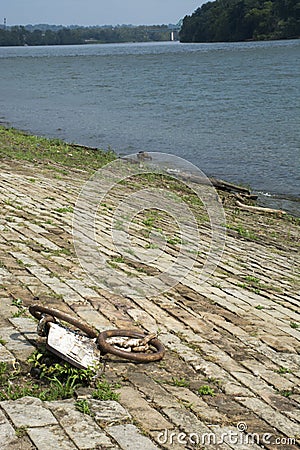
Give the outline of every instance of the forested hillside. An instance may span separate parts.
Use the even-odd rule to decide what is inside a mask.
[[[68,27],[53,27],[41,24],[40,28],[29,26],[17,26],[4,28],[0,29],[0,46],[49,45],[68,45],[75,44],[98,43],[138,42],[157,41],[165,41],[170,40],[170,34],[172,30],[172,26],[164,25],[142,26],[125,26],[80,27],[76,26]]]
[[[259,0],[216,0],[216,1],[205,3],[190,16],[186,16],[183,21],[183,25],[180,32],[180,42],[220,42],[254,40],[283,39],[291,39],[300,37],[300,0],[271,0],[267,1]]]

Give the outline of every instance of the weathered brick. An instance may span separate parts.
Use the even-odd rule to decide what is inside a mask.
[[[14,440],[16,436],[15,434],[15,430],[14,429],[6,418],[2,411],[0,409],[0,440],[2,448],[3,448]]]
[[[46,408],[42,401],[36,398],[28,397],[24,397],[17,400],[12,400],[1,402],[0,405],[4,410],[9,417],[13,424],[17,427],[41,427],[43,426],[57,424],[56,420],[52,413]]]
[[[131,417],[127,410],[116,401],[108,401],[110,400],[105,401],[93,399],[90,399],[89,402],[90,408],[95,417],[95,420],[100,423],[109,423],[111,424],[115,422],[119,422],[130,419]]]
[[[108,437],[97,425],[90,415],[85,415],[75,409],[74,400],[61,401],[47,402],[46,405],[52,412],[61,426],[76,445],[81,450],[97,448],[103,446],[106,448],[112,447],[113,445]]]
[[[114,439],[115,439],[118,444],[122,450],[157,450],[160,448],[153,443],[150,439],[141,434],[139,430],[136,426],[129,424],[125,425],[117,425],[106,428],[108,433]]]
[[[38,450],[52,449],[69,450],[77,450],[77,448],[74,444],[64,432],[59,425],[46,426],[31,428],[27,428],[27,432],[30,438]]]
[[[172,425],[152,406],[141,395],[136,389],[129,387],[124,387],[119,390],[120,394],[120,403],[126,407],[135,420],[141,423],[142,427],[147,430],[158,430],[168,428],[172,428]]]

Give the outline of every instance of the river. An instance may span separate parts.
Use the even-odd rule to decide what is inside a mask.
[[[300,40],[288,41],[199,44],[181,44],[177,42],[38,47],[0,47],[0,100],[1,122],[38,134],[105,149],[110,147],[120,154],[133,153],[142,150],[176,154],[192,162],[208,175],[249,186],[258,193],[260,203],[278,207],[300,216],[300,139],[299,135],[300,73]]]

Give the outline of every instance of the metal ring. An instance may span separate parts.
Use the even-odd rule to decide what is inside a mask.
[[[139,362],[149,362],[161,360],[163,358],[165,351],[163,344],[156,338],[152,339],[149,343],[150,346],[155,348],[158,351],[151,353],[137,353],[124,351],[117,348],[107,342],[106,339],[117,336],[136,338],[145,338],[144,334],[136,332],[132,330],[107,330],[99,333],[97,340],[98,345],[102,354],[110,353],[123,358],[134,361]]]
[[[93,339],[97,337],[98,335],[97,331],[90,327],[86,324],[68,314],[55,309],[53,309],[38,305],[32,305],[29,307],[29,311],[36,319],[41,320],[43,314],[50,315],[53,319],[57,318],[67,323],[71,324],[85,333],[88,337]]]

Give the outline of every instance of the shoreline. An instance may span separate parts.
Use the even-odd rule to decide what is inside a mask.
[[[296,218],[300,218],[300,197],[286,194],[282,194],[270,193],[256,190],[254,186],[247,187],[253,194],[257,195],[257,205],[261,207],[272,208],[285,211],[289,214]],[[122,152],[117,153],[114,149],[104,150],[97,147],[65,141],[60,138],[52,137],[48,135],[36,135],[29,131],[16,128],[8,122],[0,121],[0,128],[3,128],[7,130],[12,130],[28,136],[33,136],[37,138],[45,139],[49,141],[56,141],[71,148],[85,150],[94,152],[109,153],[114,154],[116,158],[122,158],[127,156]],[[225,182],[230,183],[237,186],[244,187],[243,183],[239,184],[235,184],[230,180],[226,178]],[[213,174],[210,178],[214,179]]]

